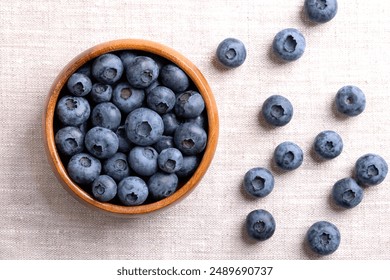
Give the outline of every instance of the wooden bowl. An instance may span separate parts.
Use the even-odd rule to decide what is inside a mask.
[[[205,78],[196,66],[181,54],[171,48],[155,42],[145,40],[133,39],[124,39],[106,42],[91,48],[83,52],[70,61],[59,74],[51,86],[46,103],[43,120],[44,139],[47,157],[55,174],[65,189],[77,199],[83,203],[95,209],[102,210],[103,212],[130,217],[143,214],[151,213],[169,206],[180,201],[190,193],[198,184],[206,172],[211,163],[216,149],[219,131],[219,122],[217,108],[215,100],[211,90]],[[68,79],[75,71],[89,61],[105,53],[122,50],[141,51],[156,55],[166,59],[177,65],[186,73],[203,97],[207,114],[208,126],[208,141],[201,160],[198,167],[192,176],[174,193],[170,196],[157,202],[136,206],[123,206],[110,203],[99,202],[95,199],[81,187],[74,183],[68,175],[65,167],[62,162],[56,147],[54,138],[55,112],[56,104],[62,89],[65,86]]]

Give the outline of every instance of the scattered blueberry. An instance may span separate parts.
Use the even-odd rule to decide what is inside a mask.
[[[123,204],[128,206],[139,205],[143,203],[147,198],[149,193],[148,188],[145,182],[141,178],[134,176],[130,176],[123,179],[119,182],[118,187],[117,193],[120,200]]]
[[[105,202],[112,200],[116,195],[117,193],[117,185],[116,183],[110,176],[106,175],[100,175],[93,181],[92,186],[92,193],[93,195],[98,201]]]
[[[116,131],[119,126],[121,122],[121,113],[119,110],[113,103],[109,102],[103,102],[98,104],[94,107],[92,111],[91,118],[93,126],[98,126],[106,128],[111,130]]]
[[[96,83],[92,85],[92,89],[90,95],[92,100],[96,103],[107,102],[111,100],[112,96],[113,89],[112,88],[110,85],[108,85],[100,83]]]
[[[173,194],[176,190],[178,186],[178,178],[176,174],[174,173],[167,173],[157,172],[149,178],[148,183],[149,191],[154,200],[160,200],[165,198]]]
[[[274,187],[274,177],[270,171],[264,168],[255,167],[251,169],[245,174],[244,179],[244,188],[246,192],[250,195],[254,197],[264,197],[271,193]]]
[[[280,95],[273,95],[268,97],[263,104],[262,109],[262,113],[266,122],[274,126],[283,126],[287,124],[291,121],[293,114],[293,107],[290,101],[286,98]]]
[[[388,172],[388,166],[386,161],[380,156],[376,154],[369,153],[362,156],[358,159],[355,165],[355,173],[357,180],[357,182],[365,185],[372,186],[382,183],[386,176]]]
[[[68,96],[64,96],[58,101],[56,109],[56,113],[59,119],[64,125],[73,126],[78,126],[87,121],[90,115],[90,106],[87,100],[83,97]]]
[[[109,129],[101,127],[93,127],[86,133],[85,138],[85,146],[88,151],[94,156],[100,159],[106,159],[111,157],[117,152],[119,144],[118,138],[114,132]]]
[[[338,90],[335,100],[337,111],[348,116],[356,116],[360,114],[364,111],[366,104],[366,99],[364,94],[362,90],[358,87],[349,85],[350,86],[345,86]]]
[[[317,135],[314,141],[314,149],[316,153],[320,156],[325,159],[331,159],[335,158],[340,155],[343,149],[343,143],[342,139],[340,135],[334,131],[328,130],[324,131],[323,131]]]
[[[197,125],[193,123],[184,123],[179,126],[176,130],[174,136],[174,142],[177,148],[185,155],[195,155],[201,153],[205,149],[207,142],[207,134],[205,130]]]
[[[108,175],[112,178],[117,182],[121,181],[124,178],[129,176],[130,174],[130,170],[127,159],[127,156],[123,153],[117,152],[119,153],[116,153],[111,157],[104,161],[103,166],[103,170],[104,174]]]
[[[66,126],[68,127],[64,127],[57,131],[55,135],[55,142],[58,149],[60,153],[67,156],[71,156],[76,154],[82,152],[84,148],[84,135],[79,128],[70,126]]]
[[[153,144],[157,142],[161,137],[163,133],[164,129],[164,125],[162,119],[159,114],[152,110],[147,108],[139,108],[132,111],[127,117],[125,123],[125,127],[127,136],[131,142],[137,145],[144,146],[148,146]]]
[[[229,68],[234,68],[238,67],[243,64],[246,58],[246,50],[245,46],[243,42],[237,39],[233,38],[226,38],[218,45],[216,53],[216,56],[219,62],[223,65]]]
[[[287,141],[282,143],[277,146],[274,152],[274,159],[277,166],[284,170],[292,170],[296,169],[302,164],[303,160],[303,152],[299,146],[292,142]]]
[[[185,72],[181,69],[175,65],[171,64],[167,64],[161,68],[160,75],[160,77],[162,84],[169,88],[173,91],[178,93],[181,92],[186,91],[189,86],[189,79]]]
[[[128,157],[128,161],[131,169],[141,176],[150,176],[157,172],[158,168],[158,155],[157,151],[153,148],[149,146],[148,147],[136,146],[130,152]]]
[[[176,172],[182,168],[183,164],[183,156],[181,152],[178,149],[174,148],[169,148],[162,150],[160,154],[158,156],[158,165],[160,169],[161,170],[167,173],[172,173]]]
[[[131,60],[126,66],[126,76],[128,81],[131,86],[135,88],[139,88],[143,89],[146,88],[156,80],[159,75],[159,67],[157,63],[151,58],[146,56],[138,56]]]
[[[174,108],[176,100],[176,97],[173,91],[167,87],[163,86],[156,86],[155,88],[151,90],[147,96],[146,101],[149,108],[155,111],[160,114],[164,114],[169,112]]]
[[[333,187],[332,192],[332,196],[336,204],[342,207],[347,208],[352,208],[358,205],[362,201],[364,193],[363,192],[363,188],[359,186],[355,180],[351,178],[345,178],[336,182]]]
[[[200,161],[199,157],[195,156],[183,156],[183,164],[182,168],[175,173],[179,178],[182,178],[191,176],[195,171],[199,165]]]
[[[325,221],[320,221],[313,224],[309,229],[306,236],[309,246],[313,252],[322,255],[328,255],[334,253],[338,248],[340,244],[340,233],[337,227],[333,224],[329,222]]]
[[[254,210],[249,213],[246,218],[246,229],[249,236],[254,239],[259,241],[263,241],[268,239],[273,236],[276,228],[276,224],[272,214],[267,211],[262,209],[257,209],[259,210]]]
[[[112,101],[123,113],[127,114],[136,109],[141,107],[145,98],[144,90],[140,89],[136,89],[132,87],[126,82],[122,82],[115,86],[113,92]]]
[[[318,23],[324,23],[329,21],[333,19],[335,16],[337,12],[338,8],[337,0],[305,0],[304,6],[305,8],[306,13],[311,21]]]
[[[191,90],[190,90],[188,91],[187,91],[177,95],[176,99],[175,112],[178,117],[189,118],[194,118],[200,115],[203,111],[205,107],[205,104],[203,98],[199,92]]]
[[[74,95],[75,96],[84,96],[88,94],[91,91],[92,87],[92,83],[90,79],[87,75],[79,73],[75,73],[70,76],[70,77],[67,82],[67,87],[70,93]]]
[[[103,84],[107,84],[111,85],[118,81],[122,76],[124,70],[123,65],[121,59],[117,56],[111,53],[107,53],[100,56],[95,59],[92,65],[92,74],[95,79]]]
[[[72,156],[68,163],[67,168],[68,173],[71,179],[75,182],[79,184],[87,184],[91,183],[100,175],[101,169],[101,165],[100,161],[89,154],[85,153],[79,153]]]
[[[273,41],[273,50],[276,55],[281,59],[285,61],[293,61],[299,59],[303,55],[306,46],[306,42],[304,37],[297,29],[291,28],[287,28],[277,33]]]

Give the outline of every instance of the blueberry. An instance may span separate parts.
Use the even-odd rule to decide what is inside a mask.
[[[174,148],[169,148],[162,150],[158,157],[158,165],[161,170],[167,173],[172,173],[176,172],[182,168],[183,164],[183,156],[181,152],[178,149]]]
[[[315,223],[311,226],[307,232],[306,238],[311,249],[314,252],[321,255],[328,255],[334,253],[338,249],[340,242],[340,233],[337,227],[333,224],[329,222],[325,221],[320,221]]]
[[[358,205],[362,201],[363,197],[363,188],[359,186],[355,180],[351,178],[345,178],[336,182],[333,187],[332,192],[332,196],[336,204],[342,207],[347,208],[352,208]]]
[[[64,96],[58,101],[56,109],[56,113],[59,119],[64,125],[73,126],[78,126],[87,121],[90,115],[90,106],[87,100],[83,97],[68,96]]]
[[[127,114],[136,109],[141,107],[145,98],[145,95],[144,90],[138,89],[136,89],[132,87],[126,82],[121,82],[115,87],[113,91],[112,102],[123,112]]]
[[[115,130],[119,127],[121,120],[121,113],[119,110],[113,103],[109,102],[103,102],[98,104],[93,108],[91,116],[92,123],[94,126],[98,126],[106,128],[112,130],[117,131]]]
[[[153,89],[158,86],[161,86],[161,84],[158,79],[157,79],[146,88],[144,90],[146,95],[148,95],[151,91]]]
[[[100,82],[104,84],[108,84],[112,85],[120,79],[122,75],[124,70],[122,62],[119,57],[111,53],[107,53],[100,56],[95,59],[92,65],[92,74],[95,79]]]
[[[174,143],[173,136],[169,136],[163,135],[153,146],[159,154],[162,150],[169,148],[174,148]]]
[[[204,129],[193,123],[184,123],[179,126],[176,130],[174,136],[174,142],[177,148],[185,155],[195,155],[201,153],[205,149],[207,142],[207,135]]]
[[[133,59],[134,59],[138,56],[133,52],[129,51],[122,51],[118,53],[118,55],[122,62],[124,67],[125,70],[127,66]]]
[[[101,127],[93,127],[86,133],[85,138],[85,146],[90,153],[94,156],[100,159],[106,159],[111,157],[117,152],[118,148],[119,142],[118,138],[114,132],[109,129]]]
[[[314,141],[314,149],[316,153],[320,156],[325,159],[331,159],[335,158],[340,155],[343,149],[343,143],[342,139],[339,134],[334,131],[328,130],[324,131],[323,131],[317,135]]]
[[[80,153],[73,155],[69,161],[67,166],[67,170],[69,175],[73,181],[79,184],[87,184],[91,183],[100,175],[101,169],[101,165],[100,161],[89,154],[85,153]]]
[[[91,91],[92,87],[92,83],[90,79],[87,75],[79,73],[75,73],[70,76],[70,77],[67,82],[67,87],[70,93],[74,95],[75,96],[84,96],[88,94]]]
[[[135,176],[130,176],[121,180],[118,185],[118,189],[117,193],[120,200],[124,205],[129,206],[139,205],[143,203],[147,198],[149,193],[147,184],[140,178]]]
[[[254,210],[249,213],[246,218],[246,229],[249,236],[254,239],[259,241],[263,241],[268,239],[273,236],[276,228],[276,224],[272,214],[267,211],[262,209],[257,209],[259,210]]]
[[[245,174],[244,179],[244,188],[246,192],[250,195],[254,197],[264,197],[271,193],[274,187],[274,177],[270,171],[264,168],[255,167],[251,169]]]
[[[149,191],[154,200],[160,200],[167,197],[171,195],[176,191],[178,184],[178,178],[176,174],[174,173],[167,173],[157,172],[149,178],[148,183]]]
[[[92,79],[92,75],[91,66],[92,65],[91,61],[89,61],[83,65],[78,69],[77,68],[76,73],[78,73],[83,74],[87,76],[91,79]]]
[[[150,109],[146,108],[138,108],[131,112],[127,117],[125,123],[126,134],[130,141],[137,145],[144,146],[148,146],[153,144],[157,142],[161,137],[163,133],[164,129],[164,125],[162,119],[159,114]]]
[[[273,95],[268,97],[263,104],[262,109],[262,113],[265,120],[270,124],[274,126],[283,126],[287,124],[291,121],[293,114],[293,107],[290,101],[286,98],[282,96],[278,95]]]
[[[82,152],[84,148],[84,135],[79,128],[70,126],[69,126],[59,129],[55,135],[55,140],[56,146],[60,153],[67,156],[71,156],[76,154]]]
[[[358,159],[355,165],[355,174],[358,182],[365,185],[372,186],[380,184],[385,178],[388,172],[388,166],[386,161],[380,156],[376,154],[369,153],[362,156]]]
[[[174,108],[176,100],[176,97],[173,91],[167,87],[163,86],[156,86],[155,88],[151,90],[147,96],[146,101],[149,108],[155,111],[160,114],[164,114],[169,112]]]
[[[104,174],[108,175],[112,178],[117,182],[121,181],[124,178],[129,176],[130,174],[130,170],[127,159],[127,156],[123,153],[117,152],[119,153],[116,153],[111,157],[104,161],[103,166],[103,170]]]
[[[233,38],[225,38],[218,46],[216,52],[216,56],[219,62],[223,65],[229,68],[235,68],[243,64],[246,58],[246,50],[245,46],[243,42],[237,39]]]
[[[168,64],[164,66],[163,66],[160,72],[160,77],[162,84],[171,89],[172,91],[177,92],[182,92],[186,90],[189,86],[189,79],[185,72],[177,66],[172,64]]]
[[[206,116],[205,111],[203,111],[200,115],[194,118],[190,118],[184,119],[184,122],[190,122],[196,124],[204,129],[206,129],[207,125],[207,114]]]
[[[131,150],[132,146],[132,145],[131,141],[127,138],[125,127],[126,126],[122,125],[121,126],[120,125],[116,131],[116,134],[118,138],[119,142],[118,151],[123,153],[127,153]]]
[[[366,99],[364,94],[362,90],[355,86],[349,85],[345,86],[338,90],[335,100],[337,111],[348,116],[356,116],[360,114],[364,111],[366,104]]]
[[[86,121],[81,124],[77,126],[84,135],[85,135],[89,128],[88,127],[88,121]]]
[[[126,66],[126,76],[128,81],[131,86],[135,88],[139,88],[143,89],[146,88],[156,80],[159,75],[159,67],[157,63],[151,58],[146,56],[138,56],[131,60]]]
[[[183,159],[183,164],[182,168],[175,173],[179,178],[182,178],[191,176],[195,171],[199,165],[200,161],[200,159],[196,156],[184,156]]]
[[[91,95],[91,99],[96,103],[107,102],[111,100],[112,96],[113,89],[112,88],[110,85],[100,83],[96,83],[92,85],[92,89],[90,95]]]
[[[133,171],[135,171],[138,175],[143,176],[150,176],[157,172],[158,166],[157,159],[158,161],[158,153],[154,148],[150,147],[146,147],[136,146],[131,150],[129,154],[128,159],[129,164]]]
[[[287,28],[277,33],[273,41],[273,50],[276,55],[281,59],[285,61],[293,61],[299,59],[303,55],[306,46],[306,42],[304,37],[297,29],[291,28]]]
[[[98,201],[105,202],[112,200],[116,195],[117,193],[117,185],[116,183],[110,176],[106,175],[100,175],[93,181],[92,186],[92,193],[93,195]]]
[[[338,8],[337,0],[305,0],[304,6],[307,14],[310,20],[314,22],[320,23],[324,23],[329,21],[333,19],[335,16],[337,12]]]
[[[184,118],[194,118],[200,115],[203,111],[205,107],[205,104],[203,98],[199,92],[191,90],[190,90],[188,91],[187,91],[177,95],[176,99],[175,112],[177,116]]]
[[[284,170],[292,170],[296,169],[302,164],[303,160],[303,152],[299,146],[294,143],[287,141],[282,143],[277,146],[274,152],[274,159],[277,166]]]
[[[179,125],[179,122],[175,114],[173,113],[168,113],[163,115],[162,114],[162,118],[164,126],[164,135],[173,135],[176,129]]]

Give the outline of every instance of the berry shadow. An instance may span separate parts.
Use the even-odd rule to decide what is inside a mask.
[[[311,249],[307,241],[306,237],[306,235],[301,244],[304,253],[309,259],[314,260],[320,260],[324,258],[324,256],[317,254],[311,250]]]
[[[224,72],[228,72],[233,70],[236,68],[230,68],[226,67],[219,62],[216,55],[215,54],[212,56],[211,63],[213,66],[214,67],[219,71]]]
[[[329,161],[325,159],[318,155],[316,151],[315,150],[314,145],[312,145],[310,149],[309,153],[314,162],[319,163],[317,164],[321,164],[326,162]]]
[[[271,62],[276,65],[282,67],[286,66],[289,62],[290,61],[285,61],[279,58],[274,52],[272,43],[268,49],[268,57]]]
[[[299,16],[301,20],[307,27],[311,27],[311,28],[315,27],[319,25],[319,23],[314,22],[310,20],[306,12],[304,5],[303,5],[301,10],[299,14]]]
[[[272,173],[276,176],[280,176],[288,174],[292,172],[294,172],[294,170],[285,170],[276,165],[273,155],[270,159],[268,168],[270,169]]]
[[[268,132],[273,131],[271,130],[275,130],[281,127],[274,126],[268,123],[265,119],[263,115],[262,111],[261,109],[257,116],[258,122],[260,126],[260,127]]]
[[[331,104],[331,108],[333,116],[339,121],[344,121],[350,118],[351,118],[351,117],[341,113],[337,110],[337,108],[335,100],[333,100],[333,102]]]
[[[240,194],[246,201],[251,202],[255,202],[259,200],[260,198],[255,197],[250,195],[251,194],[248,194],[244,187],[244,183],[243,180],[239,186],[239,190]]]

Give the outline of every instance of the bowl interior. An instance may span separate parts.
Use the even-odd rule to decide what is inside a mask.
[[[216,103],[210,87],[207,81],[199,70],[192,62],[176,51],[166,46],[152,41],[133,39],[122,39],[108,42],[98,45],[87,50],[77,56],[65,66],[53,83],[47,99],[43,120],[44,136],[47,155],[49,161],[55,174],[65,189],[77,199],[87,205],[105,212],[128,216],[133,215],[150,213],[178,202],[191,192],[201,180],[210,165],[216,149],[219,130],[219,123]],[[100,202],[95,199],[81,187],[74,183],[69,176],[57,150],[54,139],[55,113],[56,104],[61,94],[62,90],[70,76],[84,64],[105,53],[112,52],[121,51],[126,50],[145,52],[159,56],[175,64],[183,70],[188,76],[204,99],[208,125],[208,140],[201,160],[198,167],[192,176],[178,188],[178,190],[170,196],[161,200],[154,202],[137,206],[124,206],[111,203]]]

